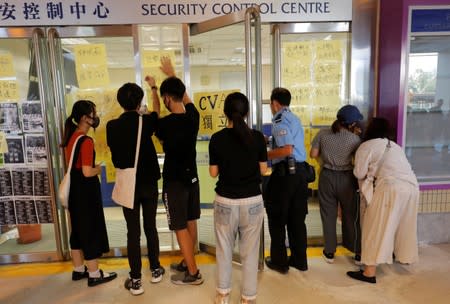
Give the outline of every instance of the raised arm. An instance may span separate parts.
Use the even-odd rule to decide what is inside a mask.
[[[145,81],[147,82],[151,89],[152,99],[152,107],[153,111],[157,113],[158,117],[160,113],[160,102],[158,94],[158,89],[156,85],[156,82],[153,76],[148,75],[145,77]]]
[[[174,68],[171,61],[169,57],[162,56],[160,60],[161,64],[160,69],[163,73],[169,77],[174,77],[176,76]]]

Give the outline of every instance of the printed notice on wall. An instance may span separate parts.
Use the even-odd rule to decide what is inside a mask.
[[[12,102],[0,102],[0,131],[11,133],[16,133],[21,132],[20,120],[19,117],[18,105],[16,102],[10,103]]]
[[[47,167],[28,168],[22,167],[20,168],[6,168],[0,169],[0,225],[26,224],[49,223],[53,223],[52,202],[50,195],[50,188]]]
[[[41,105],[40,101],[25,101],[21,103],[22,109],[22,123],[24,132],[43,132],[44,130],[42,112]]]

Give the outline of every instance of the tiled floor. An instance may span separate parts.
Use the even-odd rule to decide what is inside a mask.
[[[287,275],[282,275],[266,268],[259,273],[258,304],[299,303],[391,303],[395,304],[412,303],[441,304],[450,303],[450,244],[420,246],[420,262],[409,266],[398,264],[380,266],[376,285],[355,281],[346,277],[345,272],[355,268],[350,257],[345,252],[337,257],[334,265],[326,264],[320,256],[320,248],[308,248],[309,271],[303,273],[292,268]],[[149,283],[150,275],[148,271],[144,271],[144,295],[134,297],[122,287],[128,271],[127,259],[105,259],[101,261],[102,269],[118,271],[119,278],[109,283],[91,288],[86,287],[86,281],[72,282],[70,279],[71,263],[27,264],[0,266],[0,304],[35,304],[62,303],[73,304],[158,303],[213,303],[215,288],[214,278],[215,266],[213,257],[202,254],[197,257],[205,282],[200,286],[178,286],[171,284],[167,274],[159,285]],[[233,290],[231,296],[231,303],[238,303],[241,280],[239,265],[234,265],[233,280]],[[165,256],[160,259],[167,270],[170,262],[179,260],[177,256]],[[148,267],[148,263],[144,263],[144,267]]]

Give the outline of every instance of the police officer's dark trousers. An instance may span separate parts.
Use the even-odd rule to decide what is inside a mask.
[[[304,171],[300,170],[294,175],[290,175],[286,174],[285,170],[279,170],[275,167],[268,183],[265,198],[265,203],[271,240],[270,253],[272,263],[282,267],[286,267],[290,265],[299,268],[303,268],[307,267],[306,249],[307,245],[307,234],[305,222],[307,212],[307,184],[304,177]],[[288,231],[289,244],[291,252],[290,260],[288,260],[285,242],[286,226]]]

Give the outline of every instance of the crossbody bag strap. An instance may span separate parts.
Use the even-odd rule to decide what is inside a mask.
[[[81,135],[77,137],[73,145],[73,147],[71,153],[71,154],[68,165],[67,172],[70,172],[72,168],[72,166],[75,150],[76,150],[78,141],[83,137],[85,136],[83,135]]]
[[[140,114],[139,116],[138,132],[137,139],[136,149],[135,158],[134,167],[136,170],[138,161],[139,155],[140,145],[142,129],[142,117]]]
[[[384,161],[387,153],[386,153],[389,148],[391,147],[389,138],[388,141],[386,145],[385,149],[382,156],[378,162],[377,165],[377,169],[375,173],[374,177],[375,179],[378,175],[380,168]]]

